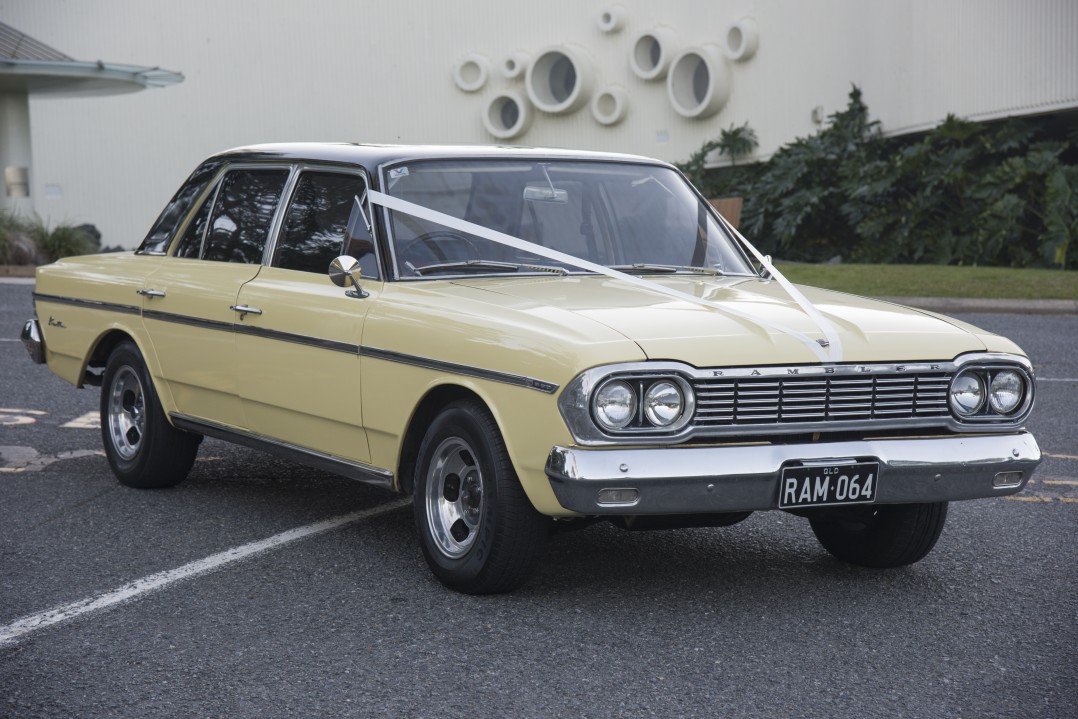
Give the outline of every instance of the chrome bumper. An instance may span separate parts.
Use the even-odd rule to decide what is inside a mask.
[[[1010,495],[1022,490],[1042,457],[1033,435],[1021,432],[1012,434],[906,439],[887,439],[808,444],[608,449],[553,447],[545,470],[558,501],[568,510],[588,515],[691,514],[776,509],[783,467],[805,461],[829,461],[837,458],[880,462],[875,502],[887,504],[935,502]],[[600,492],[600,490],[637,489],[635,502],[623,499],[634,492]]]
[[[26,321],[21,333],[21,340],[35,363],[42,364],[46,363],[45,346],[45,341],[39,324],[36,319],[31,319]]]

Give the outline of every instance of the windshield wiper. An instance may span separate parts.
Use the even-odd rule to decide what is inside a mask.
[[[715,276],[725,274],[717,268],[710,268],[691,266],[658,264],[640,263],[626,265],[613,265],[609,268],[611,269],[629,274],[673,273],[682,272]]]
[[[421,276],[429,274],[453,272],[480,273],[489,271],[518,272],[524,270],[547,272],[562,275],[569,274],[564,268],[534,264],[523,264],[483,260],[468,260],[427,265],[422,267],[417,267],[412,271]]]

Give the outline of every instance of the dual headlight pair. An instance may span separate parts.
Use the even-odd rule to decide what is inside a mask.
[[[961,418],[1004,416],[1012,415],[1025,405],[1025,400],[1029,393],[1026,376],[1015,369],[987,368],[973,368],[960,372],[952,382],[949,391],[949,399],[952,410]]]
[[[610,379],[601,384],[595,392],[592,405],[594,419],[601,428],[607,431],[642,430],[665,430],[678,429],[686,423],[691,415],[694,402],[691,388],[677,379],[668,377],[650,378],[624,377]]]

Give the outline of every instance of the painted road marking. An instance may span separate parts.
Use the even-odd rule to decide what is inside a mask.
[[[0,473],[36,472],[53,463],[60,461],[90,456],[106,456],[102,450],[75,450],[60,452],[54,455],[42,455],[35,449],[31,447],[15,446],[0,446],[0,458],[3,462],[3,466],[0,466]]]
[[[1012,501],[1029,502],[1037,502],[1046,503],[1055,501],[1055,498],[1049,497],[1045,497],[1034,495],[1013,495],[1004,497],[1004,499]]]
[[[1078,480],[1049,479],[1039,480],[1041,483],[1051,485],[1057,485],[1078,486]]]
[[[1044,452],[1043,456],[1055,458],[1067,459],[1072,460],[1078,460],[1078,456],[1075,455],[1059,454]]]
[[[6,408],[0,408],[0,425],[8,426],[25,425],[37,423],[36,417],[47,415],[47,412],[33,410]]]
[[[0,647],[14,643],[24,636],[56,624],[73,620],[81,616],[101,611],[138,598],[151,592],[163,589],[172,584],[194,578],[238,561],[262,554],[299,540],[313,537],[362,520],[379,516],[409,505],[411,497],[392,501],[373,508],[354,512],[289,530],[262,540],[239,546],[184,565],[136,580],[111,591],[22,618],[0,629]]]
[[[90,429],[100,429],[100,416],[98,412],[89,412],[59,426],[62,428]]]
[[[1047,378],[1039,377],[1035,379],[1038,382],[1078,382],[1078,378]]]

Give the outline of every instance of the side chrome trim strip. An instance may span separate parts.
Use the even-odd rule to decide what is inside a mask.
[[[149,319],[172,323],[218,330],[225,331],[233,331],[233,323],[206,319],[153,310],[143,310],[142,314],[144,319]]]
[[[98,301],[59,296],[34,292],[32,296],[35,301],[49,302],[116,312],[124,314],[131,314],[138,315],[142,309],[138,306],[128,305]]]
[[[170,419],[176,427],[256,449],[289,459],[308,466],[359,481],[388,489],[393,489],[394,472],[363,463],[344,459],[232,427],[178,413],[170,413]]]
[[[357,355],[361,353],[360,345],[286,332],[237,323],[232,326],[236,333],[268,339],[294,343],[317,348]]]
[[[557,384],[523,376],[432,359],[364,346],[360,349],[363,356],[455,374],[504,383],[536,390],[549,394],[556,392],[558,388]]]
[[[536,390],[548,394],[553,394],[559,389],[559,385],[530,377],[449,362],[333,340],[257,327],[247,324],[218,321],[154,310],[142,310],[138,307],[44,295],[34,294],[34,299],[90,307],[132,314],[141,314],[144,319],[166,322],[214,330],[232,332],[274,340],[289,342],[334,351],[374,358],[452,374],[488,380]]]

